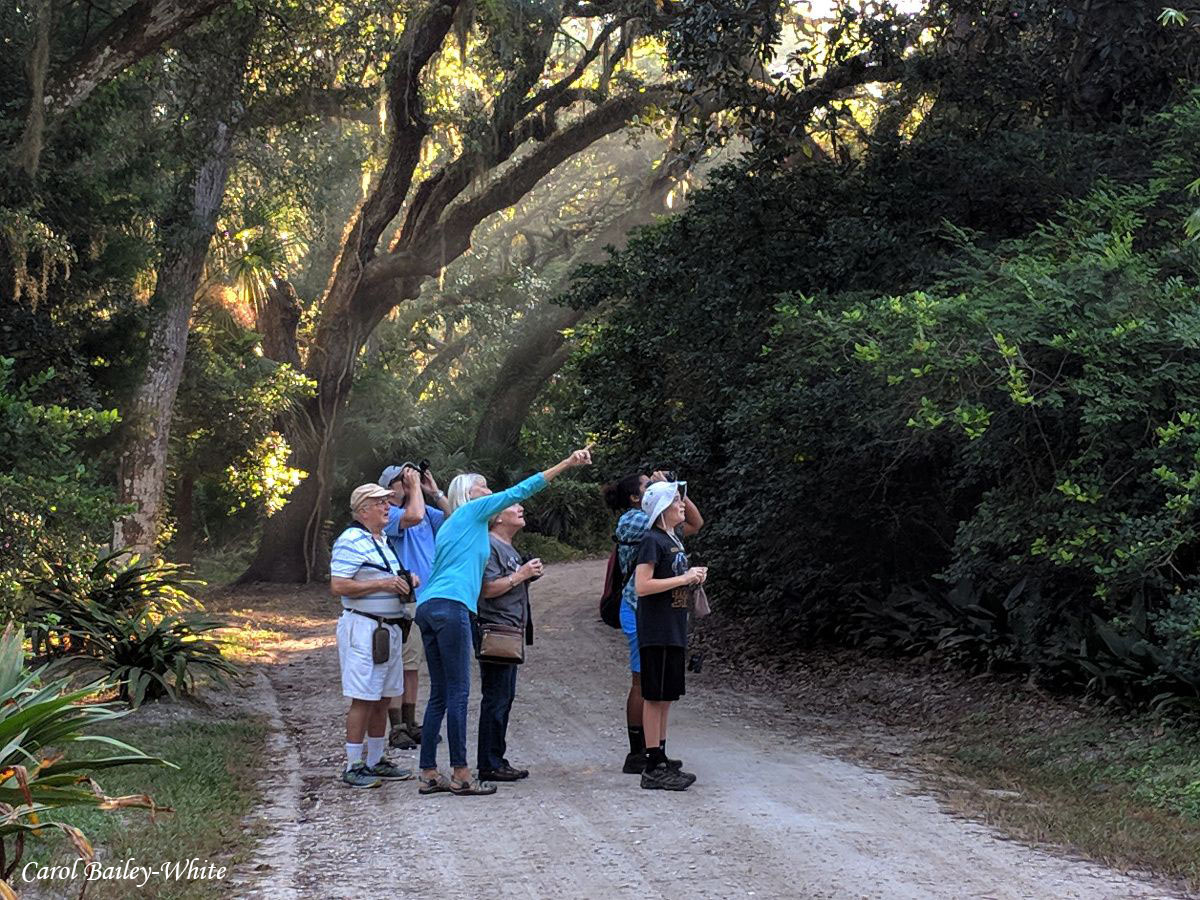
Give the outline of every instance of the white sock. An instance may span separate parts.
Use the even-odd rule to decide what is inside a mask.
[[[368,735],[366,739],[366,760],[368,767],[373,767],[382,759],[386,744],[386,736],[379,736],[377,737]]]
[[[351,743],[347,742],[345,746],[347,758],[347,769],[362,761],[363,753],[363,743]]]

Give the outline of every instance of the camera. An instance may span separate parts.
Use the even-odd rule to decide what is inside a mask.
[[[430,463],[428,459],[423,459],[418,463],[414,463],[410,461],[406,461],[401,464],[401,469],[412,469],[418,472],[419,476],[423,479],[430,468]]]
[[[676,482],[678,479],[676,470],[672,468],[667,464],[656,464],[651,466],[647,474],[652,476],[657,471],[661,471],[667,482]]]

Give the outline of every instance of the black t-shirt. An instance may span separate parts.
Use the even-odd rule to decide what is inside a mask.
[[[638,597],[637,608],[638,642],[640,646],[668,646],[687,647],[687,606],[690,590],[687,586],[670,591]],[[666,579],[685,574],[688,568],[688,560],[682,549],[661,529],[652,526],[638,547],[637,565],[650,563],[654,565],[654,579]]]

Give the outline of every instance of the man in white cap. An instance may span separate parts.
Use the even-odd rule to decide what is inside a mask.
[[[346,766],[341,780],[353,787],[378,787],[383,780],[405,780],[414,777],[411,770],[400,769],[384,759],[390,699],[403,693],[401,598],[411,593],[409,578],[382,532],[388,520],[391,492],[375,484],[365,484],[353,489],[350,505],[354,520],[334,543],[331,561],[331,592],[341,599],[343,610],[336,629],[343,693],[351,702],[346,728]]]

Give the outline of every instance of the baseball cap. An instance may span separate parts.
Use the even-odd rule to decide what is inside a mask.
[[[390,489],[392,483],[401,476],[404,466],[398,465],[389,465],[382,472],[378,480],[378,485],[386,489]]]
[[[392,495],[390,491],[376,484],[364,484],[355,488],[352,492],[350,499],[350,507],[351,511],[355,511],[366,502],[372,500],[382,498],[390,498]]]

